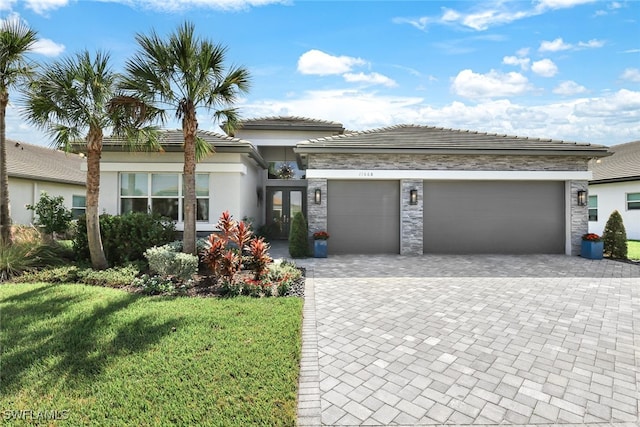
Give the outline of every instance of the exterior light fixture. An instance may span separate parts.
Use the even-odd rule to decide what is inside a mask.
[[[314,194],[314,200],[315,204],[321,204],[321,190],[320,188],[316,188]]]
[[[410,205],[417,205],[418,203],[418,190],[416,189],[411,189],[410,191],[410,195],[409,199]]]
[[[582,190],[579,190],[577,193],[577,202],[578,206],[586,206],[587,202],[587,200],[586,191]]]

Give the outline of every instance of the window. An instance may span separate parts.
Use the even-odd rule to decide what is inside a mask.
[[[72,198],[72,208],[71,208],[74,220],[78,218],[86,213],[86,196],[82,195],[73,195]]]
[[[121,173],[120,178],[120,210],[122,214],[130,212],[149,212],[161,215],[176,221],[183,221],[184,201],[184,191],[182,175],[174,173],[158,173],[154,174],[142,173]],[[209,174],[196,174],[197,221],[209,221]]]
[[[589,221],[598,221],[598,200],[597,195],[592,195],[594,196],[589,196],[588,201],[588,213]]]
[[[640,210],[640,193],[627,193],[626,196],[627,210]]]

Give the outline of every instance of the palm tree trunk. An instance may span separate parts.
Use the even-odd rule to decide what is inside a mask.
[[[8,185],[7,152],[6,147],[6,108],[8,104],[8,92],[2,91],[0,94],[0,243],[9,245],[12,243],[11,234],[11,227],[10,204]]]
[[[196,157],[195,143],[197,130],[197,121],[194,107],[186,109],[183,121],[184,151],[184,168],[183,172],[184,186],[184,211],[183,252],[196,255],[196,202],[195,179]]]
[[[86,216],[87,236],[92,268],[99,270],[105,269],[109,266],[105,256],[101,238],[98,208],[99,198],[100,172],[100,161],[102,146],[102,133],[101,129],[90,126],[89,132],[87,138],[87,175],[86,198]]]

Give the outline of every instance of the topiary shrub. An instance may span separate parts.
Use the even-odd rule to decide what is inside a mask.
[[[308,256],[309,252],[308,235],[308,230],[306,220],[301,212],[297,212],[294,216],[291,223],[289,238],[289,252],[292,258],[300,258]]]
[[[618,259],[627,259],[627,239],[626,232],[621,215],[616,209],[610,216],[605,226],[602,237],[604,244],[604,254],[611,258]]]
[[[137,261],[145,261],[143,254],[150,247],[163,245],[173,241],[175,237],[175,227],[173,222],[157,215],[135,212],[117,216],[105,214],[100,215],[100,227],[103,246],[108,263],[113,266],[118,266]],[[74,251],[79,261],[90,261],[86,227],[86,220],[83,216],[78,219],[78,231],[74,240]]]

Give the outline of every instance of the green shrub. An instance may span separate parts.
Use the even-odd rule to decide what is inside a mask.
[[[10,279],[25,272],[48,266],[60,264],[63,260],[61,256],[61,252],[60,247],[54,244],[50,245],[43,242],[40,233],[34,227],[16,227],[14,234],[14,240],[12,244],[8,245],[0,242],[0,282]]]
[[[140,277],[133,280],[132,284],[137,287],[141,288],[142,292],[149,295],[168,294],[174,294],[176,291],[176,285],[170,278],[158,276],[156,275],[152,276],[145,274]]]
[[[35,205],[26,205],[26,208],[35,212],[37,216],[35,224],[43,227],[44,233],[52,235],[54,233],[65,233],[68,229],[73,217],[71,210],[65,207],[64,202],[64,197],[60,196],[54,197],[49,196],[46,192],[42,192],[40,199]]]
[[[198,257],[194,255],[177,252],[171,244],[167,244],[159,247],[153,247],[146,250],[144,256],[148,261],[150,270],[164,278],[174,276],[184,280],[187,280],[197,273],[198,267]]]
[[[269,265],[267,276],[269,282],[273,284],[277,291],[276,293],[278,296],[282,296],[286,294],[293,284],[293,283],[301,278],[302,272],[292,263],[285,261],[277,263],[273,263]]]
[[[157,215],[152,215],[134,212],[118,216],[104,214],[100,216],[100,225],[103,247],[108,263],[113,266],[120,266],[135,261],[144,261],[144,252],[150,247],[163,245],[173,241],[175,237],[175,227],[173,222]],[[78,219],[78,230],[74,242],[74,250],[78,260],[86,261],[90,259],[86,229],[86,220],[83,216]]]
[[[604,254],[615,259],[627,259],[627,239],[626,232],[621,215],[616,209],[610,216],[605,226],[602,237],[604,244]]]
[[[14,282],[29,283],[41,282],[56,283],[73,283],[79,281],[79,273],[80,269],[76,266],[72,265],[67,265],[65,266],[53,267],[35,271],[29,271],[13,279]]]
[[[90,285],[112,287],[121,287],[131,285],[133,281],[139,273],[139,269],[133,265],[125,265],[127,266],[116,267],[103,270],[95,270],[88,268],[78,272],[78,278],[80,282]]]
[[[297,212],[294,216],[291,223],[289,239],[289,253],[294,258],[300,258],[308,256],[309,252],[308,235],[308,230],[306,220],[301,212]]]

